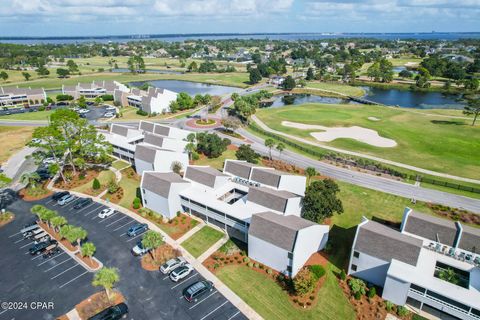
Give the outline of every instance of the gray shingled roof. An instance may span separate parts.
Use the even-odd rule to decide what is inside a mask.
[[[265,187],[250,187],[248,193],[247,200],[258,204],[276,211],[285,212],[286,207],[288,199],[298,197],[298,196],[290,192],[282,190],[276,190]]]
[[[165,126],[164,126],[156,124],[155,126],[154,133],[157,134],[165,136],[169,136],[170,128],[171,127]]]
[[[423,241],[419,239],[404,234],[374,221],[369,221],[363,225],[358,227],[359,228],[355,246],[355,250],[389,262],[394,259],[407,263],[414,266],[417,264],[418,257],[422,247]]]
[[[405,226],[404,231],[417,235],[430,240],[439,242],[450,246],[454,246],[458,230],[457,227],[453,221],[451,221],[412,211],[409,215]]]
[[[216,178],[222,176],[228,176],[209,166],[205,167],[198,166],[189,166],[186,171],[185,177],[199,183],[213,188],[215,185]]]
[[[250,177],[250,172],[253,167],[256,167],[256,165],[243,161],[227,161],[226,164],[225,168],[225,172],[227,172],[234,175],[245,179],[249,179]]]
[[[144,142],[147,143],[160,147],[164,146],[163,145],[164,137],[156,134],[148,133],[146,133],[144,138]]]
[[[468,226],[462,224],[462,229],[463,229],[460,240],[459,247],[461,249],[476,253],[480,253],[480,231],[479,229]]]
[[[286,175],[288,173],[284,173],[276,170],[259,168],[254,168],[252,174],[251,179],[254,181],[277,188],[278,188],[280,181],[282,175]]]
[[[149,122],[142,121],[140,124],[140,125],[139,129],[142,130],[149,132],[153,132],[154,126],[154,124]]]
[[[146,189],[165,198],[168,198],[171,185],[175,183],[190,183],[184,180],[177,174],[173,172],[166,173],[152,172],[145,172],[143,178],[142,184],[142,188]]]
[[[153,163],[155,160],[156,153],[159,149],[154,147],[138,144],[136,147],[135,154],[135,158],[145,161],[149,163]]]
[[[128,132],[129,128],[121,125],[113,124],[112,123],[111,131],[112,133],[126,137],[128,134]]]
[[[271,212],[265,212],[256,214],[252,216],[248,234],[272,244],[289,252],[293,251],[296,239],[297,233],[300,230],[317,224],[293,215],[289,215],[285,216]]]

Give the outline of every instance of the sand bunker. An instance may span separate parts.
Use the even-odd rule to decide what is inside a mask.
[[[376,117],[368,117],[368,120],[375,121],[379,121],[382,120]]]
[[[286,121],[282,121],[283,126],[304,130],[322,130],[325,132],[314,132],[310,133],[313,137],[319,141],[325,142],[329,142],[339,138],[347,138],[352,139],[378,147],[388,148],[389,147],[395,147],[397,144],[395,140],[382,137],[374,130],[356,126],[348,127],[335,127],[331,128],[318,125],[310,125],[299,123]]]

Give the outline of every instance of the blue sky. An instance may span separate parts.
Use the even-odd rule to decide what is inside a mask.
[[[407,32],[454,31],[459,32],[480,31],[480,0],[277,0],[273,1],[267,0],[0,0],[0,36],[75,36],[129,34],[258,32]]]

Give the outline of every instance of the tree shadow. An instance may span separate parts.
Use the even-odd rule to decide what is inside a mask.
[[[465,122],[457,120],[453,121],[454,120],[431,120],[430,122],[434,124],[447,125],[465,125]]]
[[[330,247],[327,253],[328,254],[329,262],[336,266],[338,269],[342,269],[347,270],[348,262],[351,250],[357,227],[356,226],[349,228],[342,228],[334,224],[329,233],[329,243]]]

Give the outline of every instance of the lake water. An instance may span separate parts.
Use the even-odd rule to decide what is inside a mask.
[[[178,93],[182,92],[186,92],[191,95],[202,94],[206,94],[222,96],[222,95],[231,94],[235,92],[239,92],[243,89],[233,87],[218,85],[213,85],[209,84],[192,82],[188,81],[170,80],[154,80],[152,81],[146,81],[147,82],[154,86],[158,88],[164,88]],[[141,86],[145,81],[140,81],[142,82],[131,82],[130,84],[134,86]]]
[[[372,87],[362,87],[367,91],[367,95],[364,98],[375,102],[387,105],[404,107],[407,108],[432,109],[463,109],[465,103],[458,100],[462,97],[459,95],[447,95],[440,92],[421,92],[405,90],[389,89],[383,89]]]
[[[152,69],[146,69],[146,72],[150,73],[167,74],[183,74],[183,72],[171,70]],[[129,69],[125,68],[116,68],[112,69],[113,74],[114,73],[129,73],[130,71]]]
[[[273,103],[264,103],[264,107],[274,108],[277,107],[282,107],[288,105],[299,105],[309,103],[337,104],[356,103],[349,100],[338,98],[325,97],[313,95],[303,94],[294,94],[290,96],[292,97],[293,103],[289,103],[284,99],[285,95],[278,95],[273,97]]]

